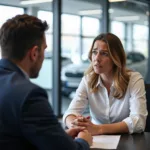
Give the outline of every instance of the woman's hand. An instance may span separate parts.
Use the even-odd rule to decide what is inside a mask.
[[[100,125],[96,125],[91,122],[89,117],[77,116],[76,119],[75,119],[72,121],[72,125],[73,129],[75,127],[84,127],[93,135],[95,135],[102,134],[101,130],[102,130]]]

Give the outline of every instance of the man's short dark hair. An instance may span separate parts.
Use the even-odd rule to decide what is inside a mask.
[[[12,18],[7,20],[2,26],[0,30],[0,43],[2,55],[2,57],[5,57],[9,59],[20,60],[22,60],[27,53],[29,49],[36,45],[40,48],[43,40],[44,34],[44,33],[48,28],[47,22],[46,21],[42,22],[41,20],[36,17],[25,14],[21,15],[18,15]]]

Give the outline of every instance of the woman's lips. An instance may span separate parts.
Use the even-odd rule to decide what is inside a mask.
[[[96,67],[102,68],[102,66],[98,64],[93,65]]]
[[[99,64],[95,64],[94,66],[99,67],[103,67]]]

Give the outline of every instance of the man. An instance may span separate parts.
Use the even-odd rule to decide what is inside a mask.
[[[0,61],[0,128],[0,150],[80,150],[87,150],[92,141],[91,135],[87,130],[83,130],[83,128],[79,128],[71,130],[67,130],[67,132],[70,136],[67,135],[61,127],[53,113],[52,109],[48,102],[48,98],[46,92],[41,88],[34,84],[29,81],[29,77],[33,78],[37,77],[43,61],[44,59],[44,51],[46,47],[45,32],[48,28],[47,22],[43,22],[37,18],[33,16],[25,15],[18,15],[13,18],[6,21],[2,26],[0,30],[0,41],[2,57]],[[73,140],[74,136],[77,139]]]

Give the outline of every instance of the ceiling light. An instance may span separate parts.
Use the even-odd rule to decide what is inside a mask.
[[[84,10],[77,12],[81,15],[94,15],[98,14],[98,15],[102,13],[102,10],[100,9],[96,9],[92,10]],[[109,9],[109,13],[113,13],[115,11],[113,9]]]
[[[109,0],[109,2],[120,2],[125,1],[127,0]]]
[[[54,0],[24,0],[20,2],[20,4],[25,5],[35,4],[40,3],[52,2]]]
[[[140,20],[140,16],[122,16],[120,17],[114,17],[115,20],[120,21],[135,21]]]
[[[82,15],[88,15],[101,14],[102,12],[102,10],[98,9],[94,9],[96,10],[87,10],[79,11],[79,14]]]

